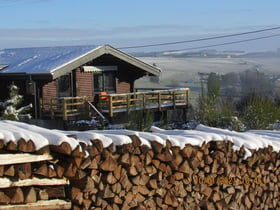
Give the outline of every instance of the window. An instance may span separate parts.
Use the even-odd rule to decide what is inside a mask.
[[[115,92],[116,87],[114,74],[111,72],[105,72],[107,73],[96,74],[92,75],[94,76],[94,92],[99,92],[104,91],[111,92]]]
[[[70,75],[66,75],[62,76],[58,79],[57,84],[58,96],[61,97],[66,97],[71,96],[71,88]]]

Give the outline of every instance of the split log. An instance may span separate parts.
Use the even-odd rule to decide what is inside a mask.
[[[6,166],[4,170],[4,175],[12,177],[15,176],[15,170],[14,165],[8,165],[10,166]]]
[[[163,145],[156,141],[152,141],[151,144],[152,148],[155,153],[160,154],[161,153],[163,149]]]
[[[115,159],[114,159],[110,156],[108,156],[102,164],[101,162],[100,168],[104,171],[112,171],[116,170],[116,169],[118,165]]]
[[[103,198],[107,199],[108,198],[114,198],[115,195],[110,188],[110,187],[111,186],[107,185],[106,184],[103,196]]]
[[[52,186],[50,187],[45,187],[47,193],[49,198],[64,198],[66,197],[65,192],[65,187],[63,186]]]
[[[27,203],[33,203],[37,201],[37,196],[36,191],[34,187],[30,187],[23,191],[25,197],[24,202]]]
[[[10,203],[13,204],[17,204],[24,203],[24,195],[21,189],[22,188],[17,187],[15,188],[11,188],[5,189],[5,193],[9,198],[10,196]]]
[[[112,185],[116,183],[118,181],[116,177],[114,176],[112,172],[111,172],[109,173],[108,174],[106,179],[107,183],[108,183]]]
[[[36,150],[36,148],[34,142],[31,140],[26,141],[25,139],[21,138],[17,143],[17,150],[19,151],[28,153],[29,152],[35,152]]]
[[[72,151],[71,146],[70,147],[69,143],[65,142],[63,142],[59,145],[51,145],[49,146],[51,151],[53,152],[69,155],[71,155]]]
[[[17,151],[17,144],[13,141],[9,141],[6,145],[6,149],[10,151]]]
[[[4,165],[0,165],[0,176],[1,178],[4,174]]]
[[[77,171],[77,167],[72,163],[70,163],[66,169],[65,167],[64,176],[70,178],[74,177]]]
[[[31,177],[32,173],[31,168],[31,164],[29,163],[24,163],[26,164],[21,164],[15,165],[15,169],[18,175],[19,179],[27,179]]]
[[[6,195],[3,191],[0,191],[0,204],[9,204],[10,202],[10,197]]]
[[[44,189],[40,189],[36,188],[38,199],[39,200],[48,200],[49,199],[47,191]]]
[[[80,189],[75,187],[71,187],[71,198],[72,202],[77,204],[80,205],[81,205],[84,199],[83,198],[83,194]]]
[[[27,141],[26,143],[25,139],[20,138],[22,139],[18,140],[17,145],[17,150],[23,152],[27,152]]]
[[[42,163],[44,164],[39,165],[39,167],[34,169],[33,173],[39,175],[43,176],[48,177],[48,173],[49,175],[48,171],[48,167],[46,163]]]
[[[57,175],[56,171],[53,165],[49,165],[48,168],[48,177],[51,178],[58,176]]]

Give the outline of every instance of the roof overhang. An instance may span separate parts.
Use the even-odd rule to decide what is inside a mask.
[[[108,54],[112,55],[122,60],[131,64],[140,69],[141,69],[151,75],[158,76],[160,75],[161,71],[159,68],[152,65],[146,63],[140,60],[121,51],[116,49],[109,45],[106,45],[99,47],[92,50],[87,53],[72,60],[56,68],[51,70],[51,74],[53,78],[54,79],[55,79],[61,76],[69,73],[73,70],[84,65],[85,64],[103,55]]]
[[[7,67],[9,66],[7,65],[0,64],[0,71]]]
[[[50,81],[52,80],[52,76],[50,74],[46,73],[27,73],[23,72],[25,73],[1,73],[0,76],[0,80],[32,80],[43,80]]]

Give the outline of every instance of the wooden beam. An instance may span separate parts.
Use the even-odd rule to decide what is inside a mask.
[[[28,154],[1,154],[0,157],[0,165],[6,165],[17,164],[31,162],[37,162],[49,160],[51,160],[54,158],[49,154],[38,155]]]
[[[71,202],[68,202],[64,200],[56,199],[54,200],[50,200],[38,201],[34,203],[23,204],[15,205],[0,205],[0,210],[18,210],[16,209],[25,210],[38,210],[57,209],[71,209]]]
[[[50,179],[46,178],[39,178],[33,177],[35,178],[15,181],[11,181],[10,179],[6,178],[0,178],[0,189],[3,188],[15,187],[32,186],[43,186],[62,185],[69,185],[69,180],[63,179],[58,179],[54,178]]]

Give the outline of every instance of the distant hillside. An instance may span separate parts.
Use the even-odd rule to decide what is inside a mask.
[[[210,50],[192,51],[170,51],[140,52],[135,52],[131,54],[137,57],[167,57],[182,58],[187,57],[185,58],[196,57],[214,57],[221,58],[226,57],[247,58],[252,58],[263,57],[261,58],[270,57],[280,57],[280,50],[276,51],[258,52],[250,52],[246,53],[245,51],[234,51],[230,50],[222,51],[218,51],[214,49],[208,49]]]

